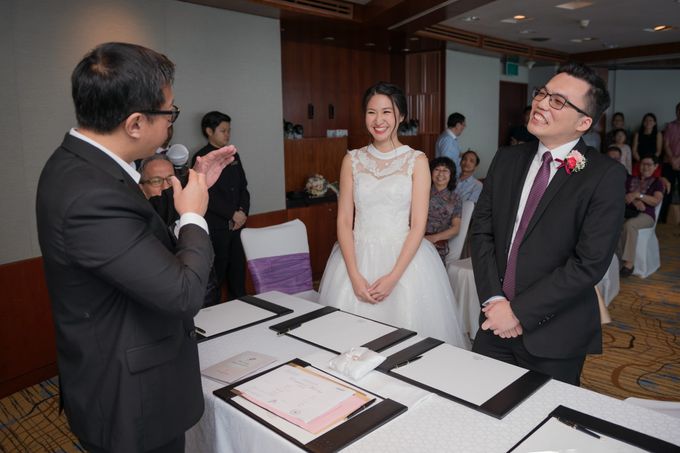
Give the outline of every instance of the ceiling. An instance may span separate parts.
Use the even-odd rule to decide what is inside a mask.
[[[522,61],[533,60],[539,64],[574,58],[594,65],[615,68],[680,68],[680,0],[589,0],[587,6],[572,10],[555,7],[569,0],[286,0],[184,0],[195,3],[281,19],[282,36],[291,39],[324,40],[329,44],[401,52],[408,52],[446,47],[467,52],[490,55],[518,55]],[[670,26],[670,30],[654,32],[644,31],[660,25]],[[514,15],[525,15],[525,20],[513,20]]]

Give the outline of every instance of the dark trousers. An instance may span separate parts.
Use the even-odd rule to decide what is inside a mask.
[[[169,442],[161,446],[151,450],[146,450],[145,453],[185,453],[185,435],[183,432],[181,435],[175,438]],[[86,442],[81,441],[81,444],[85,450],[89,453],[111,453],[110,451],[91,445]]]
[[[521,337],[506,339],[494,335],[493,331],[480,329],[477,333],[474,341],[472,350],[477,353],[500,360],[504,362],[546,374],[557,380],[578,386],[580,382],[580,376],[586,356],[566,359],[552,359],[533,356],[525,348]]]
[[[664,194],[663,203],[659,215],[658,222],[665,223],[667,219],[669,209],[672,203],[673,195],[680,186],[680,170],[673,170],[673,169],[670,163],[662,163],[662,175],[670,181],[671,185],[670,193]]]
[[[215,274],[218,282],[219,288],[226,279],[228,294],[228,300],[240,297],[246,294],[245,287],[245,256],[240,236],[240,230],[233,231],[226,228],[214,228],[209,226],[210,232],[210,238],[212,242],[215,254],[214,263]]]

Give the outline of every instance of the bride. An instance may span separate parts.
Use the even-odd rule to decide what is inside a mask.
[[[341,170],[337,225],[338,242],[331,253],[320,286],[320,303],[335,307],[399,327],[403,327],[416,331],[419,335],[437,338],[459,347],[471,348],[454,311],[454,298],[447,275],[437,251],[431,243],[423,240],[426,226],[431,180],[427,159],[424,154],[400,143],[397,136],[397,127],[407,114],[406,100],[402,91],[394,85],[380,82],[367,90],[363,100],[366,126],[373,140],[367,147],[351,151],[343,159]]]

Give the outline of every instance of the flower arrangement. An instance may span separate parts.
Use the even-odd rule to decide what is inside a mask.
[[[586,167],[587,160],[579,151],[574,149],[566,156],[564,160],[560,159],[554,159],[561,164],[557,168],[564,168],[568,175],[573,172],[577,172],[581,170]]]
[[[305,186],[305,191],[312,197],[320,197],[326,194],[328,187],[328,182],[323,176],[319,174],[315,174],[308,179]]]

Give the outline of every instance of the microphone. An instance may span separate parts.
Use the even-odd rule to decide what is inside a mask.
[[[188,168],[187,163],[189,159],[189,152],[186,146],[179,144],[173,144],[167,151],[166,155],[173,165],[175,172],[175,176],[179,179],[183,186],[185,185],[188,179]]]

